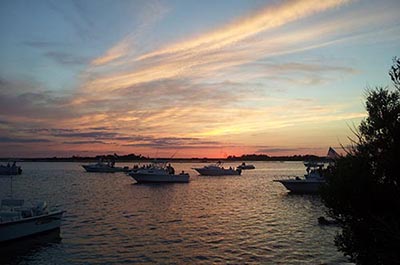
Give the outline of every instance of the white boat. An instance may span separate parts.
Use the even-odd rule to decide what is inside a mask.
[[[292,193],[318,193],[321,186],[325,183],[325,179],[323,175],[324,169],[324,163],[308,162],[303,163],[307,168],[307,174],[304,175],[304,178],[297,177],[293,179],[282,179],[274,180],[275,182],[279,182],[287,189]]]
[[[180,174],[175,174],[175,169],[169,164],[159,162],[156,162],[140,168],[135,168],[131,171],[128,174],[139,183],[185,183],[189,182],[189,178],[190,178],[189,174],[182,171]]]
[[[115,162],[111,161],[107,162],[101,160],[94,164],[84,165],[81,166],[88,172],[99,172],[106,173],[123,172],[127,172],[129,171],[129,167],[115,167]]]
[[[14,162],[11,166],[9,162],[6,166],[4,165],[0,165],[0,175],[18,175],[22,173],[22,170],[20,166],[17,166],[15,162]]]
[[[24,200],[14,199],[4,199],[1,201],[0,216],[0,242],[4,242],[46,232],[60,228],[62,215],[65,212],[61,210],[48,210],[45,202],[40,203],[34,207],[24,207]]]
[[[217,162],[216,164],[213,164],[205,166],[201,168],[192,168],[195,170],[201,175],[206,176],[215,176],[234,175],[240,175],[242,170],[239,168],[235,169],[231,167],[229,168],[225,168],[223,167],[221,162]]]
[[[237,168],[239,168],[243,170],[255,169],[255,166],[251,164],[250,165],[245,163],[244,161],[241,165],[237,166]]]

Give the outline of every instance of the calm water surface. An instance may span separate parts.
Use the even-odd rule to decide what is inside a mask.
[[[139,185],[131,178],[122,173],[86,173],[79,163],[20,163],[23,168],[23,174],[13,178],[13,196],[33,201],[46,200],[51,205],[57,205],[66,210],[60,234],[56,233],[0,247],[0,263],[13,264],[168,264],[208,264],[212,263],[249,264],[332,264],[346,261],[332,243],[337,228],[319,226],[316,219],[324,213],[324,209],[318,197],[307,195],[288,195],[282,185],[271,181],[278,176],[301,175],[305,172],[302,163],[288,162],[255,162],[256,169],[242,172],[242,176],[210,177],[198,176],[191,168],[205,164],[178,163],[172,164],[178,172],[182,170],[189,171],[191,175],[191,182],[187,184],[147,185]],[[11,190],[9,178],[0,178],[0,197],[8,196]],[[240,163],[225,164],[225,166],[235,166]]]

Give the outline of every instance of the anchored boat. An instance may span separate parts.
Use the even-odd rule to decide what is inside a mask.
[[[22,173],[22,171],[21,167],[16,165],[16,162],[13,162],[13,163],[11,166],[9,162],[6,166],[4,165],[0,165],[0,175],[18,175]]]
[[[33,207],[24,207],[24,200],[16,199],[1,199],[0,216],[0,243],[7,241],[21,238],[45,232],[60,228],[62,215],[63,215],[64,211],[56,209],[54,210],[48,210],[46,202],[42,202]]]
[[[244,170],[256,169],[255,168],[255,166],[251,164],[250,165],[245,163],[244,161],[241,165],[237,166],[237,168]]]
[[[129,167],[115,167],[115,163],[116,162],[112,161],[105,162],[101,160],[94,164],[84,165],[81,166],[88,172],[93,172],[108,173],[123,172],[127,172],[129,171]]]
[[[240,175],[242,170],[239,168],[234,169],[233,167],[225,168],[223,167],[221,162],[217,162],[216,164],[213,164],[205,166],[201,168],[192,168],[195,170],[201,175],[208,176],[215,176],[234,175]]]
[[[175,174],[175,169],[171,165],[164,162],[156,162],[140,168],[135,168],[127,174],[137,181],[137,183],[185,183],[189,182],[189,178],[190,178],[189,174],[183,171],[179,174]]]
[[[307,169],[307,174],[304,175],[304,178],[297,177],[293,179],[282,179],[274,180],[275,182],[279,182],[288,190],[293,193],[318,193],[321,186],[325,183],[325,179],[323,175],[324,169],[324,163],[310,162],[303,162]]]

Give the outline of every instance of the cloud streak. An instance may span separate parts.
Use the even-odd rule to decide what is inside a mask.
[[[0,143],[37,143],[50,142],[50,141],[46,139],[22,138],[3,137],[0,137]]]
[[[142,55],[136,60],[141,60],[157,56],[168,54],[179,53],[183,54],[188,53],[201,53],[208,51],[218,50],[230,45],[235,44],[262,32],[268,30],[275,28],[296,20],[330,9],[334,8],[348,2],[347,0],[338,0],[316,1],[288,1],[287,3],[273,7],[269,7],[259,12],[235,22],[218,30],[209,33],[198,38],[187,41],[156,51]]]
[[[180,77],[198,77],[210,72],[216,72],[230,67],[248,63],[264,57],[275,49],[268,49],[269,45],[265,47],[266,41],[262,43],[253,42],[252,38],[260,34],[292,22],[320,12],[335,8],[348,2],[339,0],[335,1],[289,1],[283,4],[268,8],[215,30],[204,34],[197,38],[181,42],[147,53],[131,58],[126,58],[124,63],[126,67],[136,69],[132,71],[124,71],[110,75],[99,76],[85,85],[85,90],[94,91],[109,91],[132,86],[143,83]],[[127,54],[127,42],[125,38],[103,56],[94,60],[93,65],[103,64]]]
[[[342,85],[346,79],[361,73],[357,64],[331,57],[310,53],[329,46],[336,50],[336,46],[367,39],[377,33],[384,35],[391,29],[382,27],[382,21],[392,21],[367,10],[357,10],[346,0],[329,1],[297,0],[279,2],[205,31],[176,41],[162,42],[164,35],[159,38],[158,31],[152,31],[170,10],[155,0],[143,8],[147,1],[137,6],[144,15],[131,18],[140,21],[114,39],[106,39],[113,45],[100,52],[96,50],[97,57],[84,57],[74,53],[62,51],[59,43],[40,40],[20,42],[26,47],[39,48],[42,55],[67,69],[84,69],[79,75],[78,85],[74,91],[51,91],[38,82],[0,79],[0,132],[2,137],[24,139],[46,139],[68,150],[124,150],[164,150],[183,149],[187,152],[211,149],[215,152],[219,149],[228,148],[238,150],[246,145],[253,150],[268,150],[275,153],[303,151],[302,147],[275,146],[268,141],[274,137],[252,138],[265,132],[290,131],[296,139],[296,130],[306,133],[304,128],[358,121],[366,116],[360,107],[353,107],[361,101],[356,97],[329,100],[321,94],[333,95],[332,84]],[[73,28],[78,33],[83,33],[96,25],[93,15],[86,20],[87,6],[75,2],[73,8],[76,12],[67,16],[58,8],[51,9],[62,16],[69,24],[81,23],[80,28]],[[259,144],[264,141],[270,146],[263,147]],[[352,85],[343,85],[349,91]],[[170,19],[162,26],[169,25]]]

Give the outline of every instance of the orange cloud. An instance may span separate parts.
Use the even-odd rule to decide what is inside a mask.
[[[109,91],[132,86],[143,83],[179,77],[194,77],[203,76],[208,73],[215,73],[222,69],[251,62],[260,58],[275,54],[284,46],[293,41],[292,32],[284,36],[273,37],[263,40],[249,40],[254,36],[296,20],[343,5],[348,0],[338,0],[318,1],[306,0],[304,1],[290,1],[280,5],[270,7],[214,31],[206,33],[197,38],[177,43],[134,58],[124,58],[125,69],[133,69],[107,74],[102,74],[84,85],[85,91]],[[103,56],[94,60],[92,66],[103,65],[118,58],[123,54],[127,55],[126,46],[126,40],[124,40],[112,48]],[[312,36],[306,36],[309,38],[314,37],[315,31]],[[97,71],[94,67],[91,71]]]
[[[281,5],[273,7],[269,7],[261,11],[215,31],[191,40],[182,42],[160,50],[145,54],[136,59],[141,60],[153,57],[167,54],[191,52],[196,53],[201,53],[205,51],[216,50],[238,42],[262,32],[288,23],[301,18],[339,6],[350,1],[346,0],[327,0],[323,1],[309,0],[304,1],[290,1]]]
[[[96,66],[98,66],[106,64],[121,58],[126,55],[131,48],[132,44],[130,38],[125,38],[124,40],[120,42],[109,50],[102,56],[95,59],[91,62],[91,65]]]

